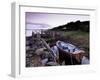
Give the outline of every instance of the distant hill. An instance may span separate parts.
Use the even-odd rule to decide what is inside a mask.
[[[70,31],[74,31],[78,30],[82,31],[89,32],[89,25],[90,21],[86,21],[80,22],[81,21],[77,21],[75,22],[71,22],[63,25],[57,26],[59,27],[55,27],[49,30],[58,31],[67,31],[65,30]]]

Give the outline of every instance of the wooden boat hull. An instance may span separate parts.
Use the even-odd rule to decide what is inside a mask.
[[[77,53],[73,52],[73,53],[68,52],[60,47],[59,46],[57,42],[57,46],[59,50],[59,63],[62,63],[64,60],[66,65],[72,65],[70,64],[74,65],[77,64],[81,64],[81,60],[83,55],[83,51],[79,50],[75,52]]]
[[[68,65],[74,65],[81,64],[82,54],[83,53],[75,54],[71,54],[64,51],[60,49],[59,50],[59,61],[60,65],[64,60],[65,62],[65,64]]]

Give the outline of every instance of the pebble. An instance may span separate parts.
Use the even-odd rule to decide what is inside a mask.
[[[46,64],[48,60],[47,58],[42,60],[41,61],[41,62],[43,66],[46,65]]]
[[[48,62],[47,65],[52,66],[57,66],[59,64],[55,62]]]
[[[87,58],[84,56],[83,56],[81,64],[89,64],[90,61],[87,59],[89,58]]]

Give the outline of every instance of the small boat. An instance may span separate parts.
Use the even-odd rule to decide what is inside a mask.
[[[58,41],[57,40],[56,45],[59,50],[59,60],[64,61],[65,61],[66,66],[67,65],[68,65],[72,64],[70,65],[74,64],[72,65],[81,64],[81,60],[83,56],[83,52],[84,53],[86,52],[80,49],[74,45],[69,43],[66,43],[62,41]]]
[[[62,41],[57,41],[56,44],[57,47],[62,51],[66,53],[73,54],[84,53],[84,51],[79,49],[79,48],[74,45],[70,44],[71,43],[66,43]]]

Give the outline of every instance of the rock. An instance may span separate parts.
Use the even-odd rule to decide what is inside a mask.
[[[54,57],[57,59],[59,59],[59,51],[57,47],[58,46],[55,46],[51,47],[51,49],[53,52]]]
[[[26,46],[26,50],[29,50],[30,48],[30,46]]]
[[[27,55],[26,53],[26,57],[32,57],[32,54],[28,53]]]
[[[45,66],[48,60],[47,58],[42,60],[41,61],[42,65]]]
[[[40,56],[36,55],[34,55],[34,57],[32,59],[32,66],[36,67],[41,66],[42,66],[42,64]]]
[[[30,67],[31,63],[31,62],[30,58],[26,58],[26,63],[27,61],[26,66],[26,67]]]
[[[35,52],[35,54],[39,55],[43,54],[45,48],[39,48],[41,49],[37,49]]]
[[[84,56],[83,56],[81,64],[89,64],[89,60]]]
[[[57,66],[59,64],[56,62],[49,62],[45,65],[52,66]]]
[[[43,54],[40,55],[42,59],[49,58],[50,53],[46,51],[43,51]]]
[[[63,61],[61,65],[65,65],[65,61]]]

